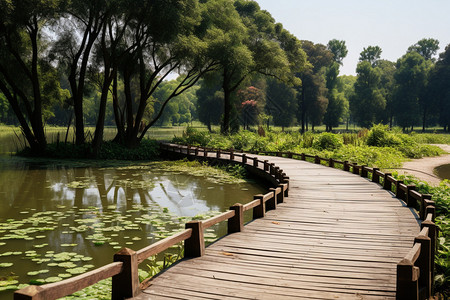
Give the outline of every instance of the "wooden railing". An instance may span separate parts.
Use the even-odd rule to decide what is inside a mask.
[[[322,158],[318,156],[308,155],[303,153],[283,152],[269,152],[262,151],[251,153],[270,155],[281,157],[296,158],[303,160],[309,159],[318,165],[324,163],[331,167],[336,167],[336,165],[342,165],[342,169],[369,179],[374,182],[383,186],[383,188],[395,194],[396,197],[404,201],[408,207],[416,208],[422,221],[421,224],[421,231],[414,241],[413,246],[409,252],[397,265],[397,276],[396,299],[409,300],[424,299],[428,299],[433,295],[434,273],[434,260],[437,243],[437,227],[434,222],[435,214],[435,203],[431,199],[431,195],[418,193],[415,189],[415,185],[406,185],[400,180],[395,179],[391,173],[386,173],[382,172],[377,168],[371,168],[363,165],[359,165],[346,161],[341,161],[330,158]]]
[[[198,257],[204,255],[205,247],[204,230],[214,225],[227,220],[228,234],[242,231],[244,226],[244,211],[253,210],[253,218],[263,218],[267,210],[276,209],[278,203],[282,203],[288,195],[289,185],[289,179],[281,169],[266,160],[262,161],[243,153],[223,152],[219,150],[211,150],[171,144],[161,144],[161,150],[166,152],[183,156],[197,155],[201,154],[205,160],[218,159],[227,163],[237,163],[245,165],[246,167],[271,180],[276,188],[270,188],[268,193],[255,195],[252,201],[244,205],[238,203],[230,207],[230,210],[206,220],[194,220],[185,224],[185,230],[157,242],[136,252],[128,248],[123,248],[113,256],[114,262],[86,273],[59,282],[37,286],[31,285],[14,293],[14,299],[50,300],[60,298],[92,285],[104,279],[112,277],[112,299],[123,299],[137,296],[145,286],[145,282],[139,283],[138,268],[139,264],[149,257],[156,255],[174,245],[184,241],[184,257]],[[223,156],[225,153],[227,158]]]

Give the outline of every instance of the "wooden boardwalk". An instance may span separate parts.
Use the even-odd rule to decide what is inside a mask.
[[[277,157],[265,157],[258,155],[259,159],[266,159],[280,167],[289,177],[289,197],[274,210],[268,211],[265,218],[257,219],[246,225],[244,231],[228,235],[206,248],[205,256],[183,260],[151,280],[151,285],[134,299],[350,299],[395,299],[396,281],[396,266],[409,251],[420,229],[418,216],[400,200],[368,179],[340,170],[299,160]]]

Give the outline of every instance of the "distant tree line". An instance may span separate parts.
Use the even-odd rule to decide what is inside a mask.
[[[348,52],[344,41],[332,40],[326,45],[298,40],[278,23],[253,0],[94,0],[90,1],[74,0],[0,0],[0,122],[18,124],[34,152],[44,151],[47,143],[44,128],[47,123],[74,127],[77,145],[87,144],[85,125],[96,126],[91,146],[94,155],[102,144],[104,126],[117,126],[115,141],[129,147],[137,146],[151,126],[188,123],[197,118],[211,129],[213,125],[220,125],[221,132],[225,134],[253,125],[272,124],[283,127],[299,124],[303,132],[325,123],[328,132],[340,124],[353,122],[366,127],[378,122],[402,126],[405,130],[419,124],[424,128],[429,124],[439,124],[449,129],[449,47],[435,60],[440,43],[432,39],[425,39],[410,47],[407,53],[395,63],[380,59],[382,51],[379,46],[370,46],[362,50],[356,76],[339,76],[339,69]],[[177,79],[168,81],[174,74],[179,74]]]
[[[358,125],[367,127],[375,123],[381,123],[400,126],[405,130],[414,130],[414,126],[420,126],[423,132],[429,124],[440,124],[445,130],[449,130],[450,101],[450,63],[450,49],[449,45],[436,61],[435,56],[439,48],[439,41],[430,38],[419,41],[410,47],[405,55],[398,59],[396,63],[380,59],[382,49],[377,46],[369,46],[361,52],[360,61],[357,67],[357,77],[354,87],[354,91],[350,98],[350,108],[353,119]]]

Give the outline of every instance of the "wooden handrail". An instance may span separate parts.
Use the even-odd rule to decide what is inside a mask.
[[[138,264],[140,263],[149,257],[157,254],[169,248],[174,245],[183,241],[191,237],[192,233],[192,229],[186,229],[182,231],[171,236],[161,240],[149,246],[139,250],[136,252]]]
[[[247,211],[256,207],[259,205],[260,205],[260,200],[256,199],[258,200],[254,200],[248,203],[243,206],[244,211]]]
[[[230,210],[213,217],[206,220],[202,221],[203,224],[203,228],[206,229],[212,226],[225,220],[227,220],[235,216],[235,212]]]
[[[60,298],[92,285],[100,281],[111,277],[120,273],[122,270],[123,262],[115,262],[104,266],[72,278],[69,278],[63,281],[37,286],[31,285],[25,288],[15,292],[14,297],[15,300],[20,300],[41,299],[43,300]]]

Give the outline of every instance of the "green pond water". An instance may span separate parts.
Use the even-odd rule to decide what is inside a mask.
[[[236,202],[247,203],[252,200],[252,195],[264,192],[265,188],[254,182],[227,184],[214,179],[177,172],[169,172],[151,164],[129,165],[125,163],[101,166],[94,162],[75,163],[25,159],[0,155],[0,299],[12,299],[12,290],[20,284],[35,282],[53,282],[82,273],[112,262],[114,253],[123,247],[138,250],[184,228],[184,224],[195,216],[205,218],[226,210]],[[225,233],[225,225],[215,226],[204,233],[208,243]],[[147,265],[143,263],[140,267],[145,270]],[[173,252],[180,251],[174,247]]]
[[[447,165],[442,165],[434,169],[435,174],[440,178],[443,179],[450,179],[450,164],[445,164]]]

